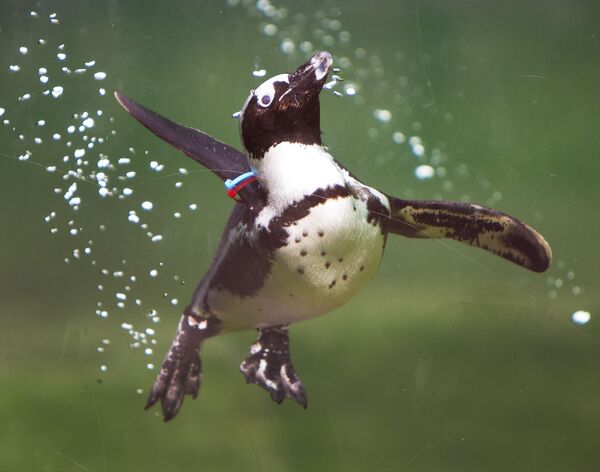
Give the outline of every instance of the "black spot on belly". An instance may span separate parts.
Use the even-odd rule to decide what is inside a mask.
[[[330,283],[328,288],[331,289],[336,285],[336,280],[334,280]]]
[[[301,239],[300,237],[296,237],[295,240],[296,243],[298,243],[302,240]]]
[[[331,265],[331,263],[330,262],[326,262],[325,264],[325,268],[328,269]]]
[[[307,233],[309,232],[305,230],[306,231],[303,231],[302,235],[304,236],[302,237],[307,237],[309,233]]]
[[[307,255],[307,251],[304,249],[303,248],[300,252],[301,257],[302,256],[306,256]]]
[[[326,252],[324,251],[322,251],[320,255],[323,257],[326,256]]]
[[[342,280],[347,280],[348,276],[345,272],[342,277],[344,279]]]
[[[304,274],[305,271],[303,267],[299,267],[298,266],[297,271],[299,274]]]
[[[343,258],[339,258],[338,261],[338,262],[342,263],[340,262],[343,262]]]
[[[321,237],[325,236],[324,235],[324,231],[323,230],[319,230],[318,232],[318,236]]]
[[[362,271],[364,270],[364,266],[361,266],[359,270]]]

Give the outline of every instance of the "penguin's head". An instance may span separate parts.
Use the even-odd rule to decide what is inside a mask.
[[[260,159],[269,148],[281,142],[293,142],[305,144],[321,144],[319,94],[324,84],[333,61],[330,52],[323,51],[315,54],[306,62],[297,68],[293,73],[277,75],[266,81],[250,93],[240,113],[240,129],[242,143],[251,158]]]

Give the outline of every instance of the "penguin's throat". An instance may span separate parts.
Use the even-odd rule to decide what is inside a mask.
[[[313,144],[309,145],[297,143],[283,142],[269,148],[261,159],[250,159],[250,164],[256,175],[262,187],[266,190],[268,197],[268,205],[276,207],[283,207],[296,202],[320,189],[346,184],[344,175],[331,155],[325,151],[321,145]]]

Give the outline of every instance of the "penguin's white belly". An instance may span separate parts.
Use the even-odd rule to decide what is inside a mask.
[[[274,251],[272,268],[262,287],[252,296],[240,297],[225,290],[212,296],[211,308],[223,322],[223,329],[234,330],[287,324],[321,315],[345,303],[372,278],[380,262],[384,246],[384,237],[379,226],[368,223],[366,203],[353,197],[346,197],[329,200],[311,209],[308,215],[286,228],[288,233],[287,245]]]

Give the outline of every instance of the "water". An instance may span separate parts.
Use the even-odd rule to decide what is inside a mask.
[[[584,2],[524,6],[510,1],[497,9],[459,2],[301,3],[228,1],[221,3],[64,2],[7,4],[0,20],[0,181],[2,192],[1,280],[3,420],[0,462],[5,470],[213,469],[300,470],[594,470],[599,460],[597,443],[598,405],[597,251],[598,163],[598,11]],[[489,205],[524,219],[545,234],[556,256],[547,274],[533,274],[477,250],[451,243],[390,238],[379,275],[354,301],[330,315],[292,328],[292,354],[309,394],[309,409],[273,404],[261,390],[245,385],[238,369],[254,333],[243,333],[210,341],[204,350],[205,382],[198,400],[187,400],[176,422],[164,426],[155,411],[143,412],[143,400],[170,341],[180,312],[211,258],[231,204],[219,180],[145,131],[121,110],[111,96],[116,89],[178,121],[206,130],[227,143],[240,146],[234,115],[249,92],[268,77],[292,69],[319,48],[333,52],[336,70],[321,98],[324,139],[332,153],[364,181],[399,197],[457,199]]]

